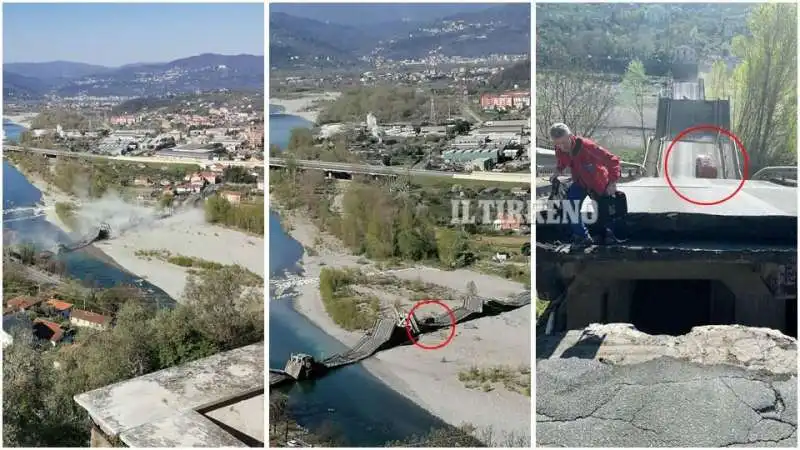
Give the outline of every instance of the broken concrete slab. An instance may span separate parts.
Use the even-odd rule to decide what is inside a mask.
[[[686,447],[757,446],[797,447],[797,415],[796,340],[769,329],[734,326],[699,326],[685,336],[651,336],[640,332],[628,324],[594,325],[585,329],[537,339],[537,446],[591,447],[654,446]]]
[[[690,333],[680,336],[659,335],[655,336],[638,331],[631,324],[617,323],[613,324],[593,324],[582,330],[572,330],[565,333],[537,338],[537,357],[588,357],[614,364],[634,364],[666,356],[695,362],[701,364],[728,364],[754,370],[763,370],[777,374],[797,374],[797,340],[772,329],[749,327],[738,325],[713,325],[694,327]]]

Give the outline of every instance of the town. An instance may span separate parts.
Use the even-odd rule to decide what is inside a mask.
[[[264,4],[132,4],[84,5],[64,3],[43,9],[29,4],[3,5],[4,52],[3,57],[3,325],[0,337],[3,352],[3,447],[265,447],[264,388],[265,185],[264,152]]]

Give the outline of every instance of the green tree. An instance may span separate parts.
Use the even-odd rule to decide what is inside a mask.
[[[710,77],[706,85],[706,98],[709,100],[728,100],[731,94],[730,89],[730,75],[726,63],[722,60],[718,60],[713,63]]]
[[[450,268],[458,268],[467,266],[471,261],[471,255],[469,247],[468,237],[462,230],[454,230],[446,229],[440,231],[437,242],[437,248],[440,261],[446,266]]]
[[[645,111],[645,106],[649,87],[644,65],[637,59],[633,59],[628,66],[622,82],[623,102],[626,106],[630,107],[637,115],[640,121],[643,149],[647,144],[647,140],[644,115]]]
[[[751,36],[737,36],[733,42],[733,53],[743,61],[735,70],[731,81],[733,90],[732,101],[734,131],[740,138],[750,157],[750,173],[770,165],[793,163],[796,159],[797,85],[797,40],[796,5],[768,3],[757,6],[751,15],[748,24]]]

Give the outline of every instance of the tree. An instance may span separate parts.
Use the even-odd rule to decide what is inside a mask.
[[[743,61],[734,71],[732,82],[732,92],[733,128],[750,156],[750,173],[770,165],[786,164],[796,161],[797,81],[797,39],[796,4],[759,4],[752,13],[748,24],[751,36],[735,36],[733,43],[733,53]]]
[[[548,130],[553,123],[560,122],[567,124],[573,132],[579,135],[590,137],[605,123],[615,103],[615,96],[613,84],[598,75],[573,65],[569,65],[558,71],[537,71],[536,93],[537,97],[536,111],[537,141],[549,142]]]
[[[191,275],[188,279],[184,294],[187,304],[191,306],[193,311],[192,323],[196,329],[209,340],[218,344],[222,351],[254,342],[259,335],[263,336],[263,294],[258,288],[247,288],[246,272],[235,266],[206,271],[202,279]]]
[[[448,229],[441,231],[437,243],[437,248],[440,261],[449,268],[453,268],[466,267],[471,261],[471,255],[469,247],[468,237],[462,230],[452,230]]]
[[[622,84],[623,102],[626,106],[632,108],[639,118],[641,129],[643,149],[646,147],[647,143],[644,114],[646,97],[648,89],[648,81],[644,66],[640,60],[636,59],[631,61],[623,78]]]
[[[722,60],[718,60],[713,63],[711,74],[706,84],[706,99],[711,100],[728,100],[731,94],[730,89],[730,77],[726,63]]]

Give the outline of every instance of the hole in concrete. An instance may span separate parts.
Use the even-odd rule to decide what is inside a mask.
[[[797,338],[797,329],[798,323],[796,318],[798,313],[797,306],[797,298],[792,299],[787,299],[785,305],[786,303],[786,314],[787,322],[786,329],[784,333],[790,336]]]
[[[677,336],[690,332],[692,327],[714,323],[720,323],[722,317],[718,317],[712,322],[711,312],[712,286],[712,280],[634,280],[633,285],[630,312],[631,323],[639,330],[649,334],[665,334]]]

